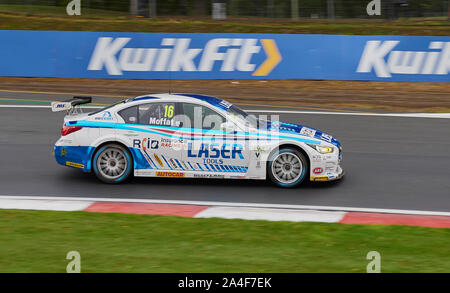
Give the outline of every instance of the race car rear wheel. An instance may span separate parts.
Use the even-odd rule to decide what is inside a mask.
[[[94,156],[93,163],[93,168],[94,172],[98,179],[106,183],[120,183],[124,181],[129,177],[132,172],[132,158],[128,150],[121,146],[117,144],[110,144],[103,146],[97,150]]]
[[[271,180],[277,185],[281,187],[286,187],[286,188],[298,186],[304,179],[308,173],[308,161],[303,154],[299,151],[293,148],[282,148],[277,151],[273,154],[269,160],[268,167],[268,173]]]

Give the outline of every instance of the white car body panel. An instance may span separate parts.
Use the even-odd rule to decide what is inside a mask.
[[[272,126],[267,129],[248,128],[241,119],[237,119],[228,113],[219,100],[209,100],[215,98],[186,94],[157,94],[138,97],[92,115],[84,114],[65,117],[65,126],[81,126],[80,130],[61,137],[55,144],[55,156],[59,164],[83,169],[86,173],[91,171],[91,160],[96,149],[106,143],[120,143],[127,147],[133,156],[135,176],[150,177],[185,177],[251,179],[266,179],[267,174],[266,166],[271,154],[280,146],[292,145],[302,150],[310,161],[309,176],[311,181],[327,181],[341,178],[344,173],[340,165],[342,148],[339,142],[330,136],[317,130],[299,125],[269,122]],[[234,125],[236,132],[216,131],[160,125],[126,123],[119,112],[130,107],[151,103],[186,103],[204,106],[222,116]],[[334,152],[327,154],[322,154],[307,144],[331,147]],[[223,101],[225,107],[230,105]],[[201,97],[207,97],[203,101]]]

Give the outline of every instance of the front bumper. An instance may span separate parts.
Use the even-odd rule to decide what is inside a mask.
[[[316,155],[318,154],[312,156],[311,164],[311,168],[310,181],[332,181],[341,179],[345,173],[341,165],[342,161],[342,148],[340,145],[337,153],[330,155]]]
[[[339,168],[337,172],[328,172],[324,175],[319,176],[315,176],[311,175],[310,177],[310,181],[333,181],[341,179],[345,174],[345,172],[340,165],[338,168]]]

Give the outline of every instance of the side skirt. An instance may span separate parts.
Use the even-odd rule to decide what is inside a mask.
[[[199,178],[222,179],[248,179],[265,180],[265,177],[258,177],[248,176],[244,174],[240,173],[234,173],[230,172],[224,173],[218,172],[210,173],[198,171],[161,170],[138,169],[134,169],[134,176],[139,177],[159,177],[182,178]]]

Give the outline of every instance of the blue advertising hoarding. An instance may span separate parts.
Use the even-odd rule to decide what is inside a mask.
[[[140,79],[297,79],[342,80],[413,81],[420,82],[450,82],[450,37],[398,36],[297,35],[291,34],[215,34],[82,32],[48,31],[0,31],[0,76]]]

